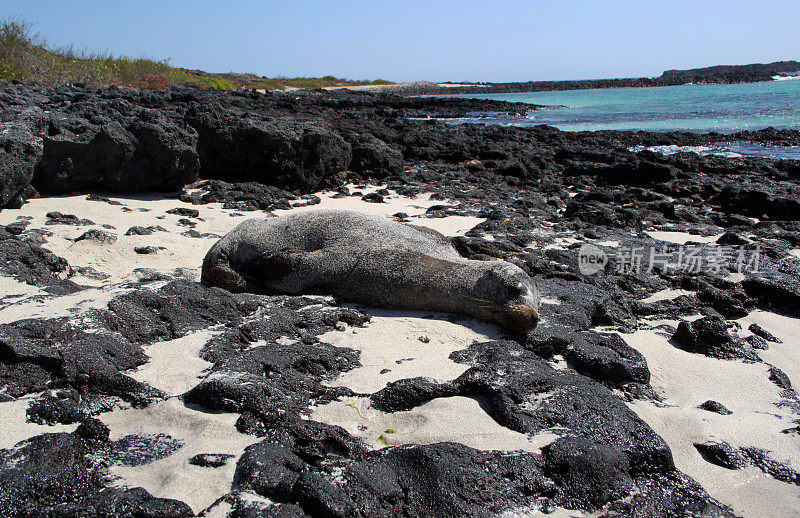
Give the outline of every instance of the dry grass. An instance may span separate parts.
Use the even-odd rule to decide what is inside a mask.
[[[195,83],[203,87],[225,90],[248,89],[282,90],[289,86],[299,88],[319,88],[331,86],[370,84],[392,84],[387,81],[352,81],[331,76],[320,78],[277,78],[273,79],[247,74],[216,74],[192,71],[170,66],[169,59],[161,60],[142,58],[121,57],[76,50],[72,47],[53,48],[39,34],[34,32],[31,23],[12,17],[0,20],[0,80],[7,81],[14,79],[47,86],[79,82],[94,86],[117,85],[145,88],[162,89],[174,84]]]

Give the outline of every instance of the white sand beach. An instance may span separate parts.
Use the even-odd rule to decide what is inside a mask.
[[[718,360],[680,350],[670,343],[658,324],[678,325],[673,321],[652,321],[623,339],[646,357],[652,376],[651,384],[663,402],[635,401],[628,406],[664,438],[672,450],[677,467],[700,482],[711,495],[745,516],[757,516],[766,507],[786,517],[800,509],[800,488],[774,479],[753,466],[733,471],[708,463],[694,447],[693,442],[725,441],[735,447],[756,447],[769,451],[772,458],[800,470],[800,455],[795,436],[779,432],[796,425],[797,415],[781,403],[780,389],[768,379],[768,364]],[[197,281],[203,256],[216,240],[246,218],[262,216],[258,212],[245,214],[214,204],[197,206],[161,196],[109,197],[121,205],[90,201],[83,195],[32,199],[20,210],[0,211],[0,224],[9,224],[21,217],[30,218],[30,229],[40,228],[46,232],[44,246],[74,266],[91,267],[71,279],[90,288],[71,295],[55,296],[10,278],[0,276],[0,323],[9,323],[28,318],[63,316],[79,320],[84,312],[103,307],[115,296],[132,289],[130,283],[141,279],[141,268]],[[238,414],[216,413],[185,405],[179,398],[207,375],[210,364],[198,356],[201,349],[218,330],[211,328],[145,347],[150,362],[127,374],[164,392],[170,397],[143,409],[122,407],[98,416],[111,429],[112,441],[131,435],[166,434],[183,444],[173,455],[142,466],[113,465],[108,470],[117,485],[144,488],[157,497],[182,499],[198,513],[229,492],[237,457],[260,438],[239,433],[234,426]],[[373,318],[365,327],[331,331],[319,339],[359,351],[362,365],[328,382],[363,394],[375,392],[395,380],[421,376],[443,382],[455,379],[468,368],[449,359],[450,353],[467,348],[474,342],[502,338],[503,332],[492,324],[418,312],[361,308]],[[409,411],[387,414],[371,407],[367,398],[352,397],[313,407],[308,418],[343,427],[371,448],[454,441],[479,449],[536,452],[559,437],[558,430],[547,430],[531,437],[501,426],[486,413],[479,398],[453,397],[435,399]],[[320,194],[321,204],[276,211],[279,216],[291,212],[327,208],[351,209],[388,217],[404,211],[413,224],[427,226],[449,236],[461,235],[484,220],[474,217],[425,218],[425,210],[442,202],[424,194],[413,199],[391,194],[384,203],[366,203],[358,197],[336,197],[330,192]],[[739,321],[743,328],[756,321],[784,341],[758,353],[764,361],[785,371],[794,384],[800,384],[800,320],[757,310]],[[75,425],[46,426],[26,422],[24,416],[30,397],[0,404],[0,418],[7,424],[0,428],[0,448],[6,448],[40,433],[74,430]],[[231,455],[224,467],[213,470],[189,464],[189,459],[200,452]],[[672,243],[713,242],[718,237],[651,231],[650,237]],[[54,210],[92,220],[93,225],[46,225],[46,214]],[[194,229],[207,237],[189,237],[179,215],[165,212],[177,207],[199,210]],[[91,228],[116,235],[114,243],[74,240]],[[723,404],[734,412],[727,417],[696,408],[710,398]],[[651,303],[690,294],[684,290],[664,290],[643,300]],[[150,235],[124,235],[133,225],[163,227]],[[579,241],[572,236],[560,236],[550,247],[564,250]],[[224,501],[209,509],[207,516],[224,516]],[[543,294],[547,311],[558,311],[558,301]],[[539,509],[519,509],[514,516],[539,516]],[[152,254],[135,254],[135,247],[162,247]],[[547,516],[581,516],[577,511],[560,510]],[[563,359],[555,358],[554,367],[568,368]],[[362,192],[372,192],[384,186],[371,186]]]

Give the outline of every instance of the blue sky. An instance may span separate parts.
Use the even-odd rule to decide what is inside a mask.
[[[329,74],[351,78],[385,78],[397,81],[430,80],[513,81],[647,76],[659,76],[663,69],[795,59],[800,60],[800,40],[797,36],[800,1],[681,0],[593,1],[428,1],[408,0],[401,2],[349,0],[327,1],[297,0],[267,1],[139,0],[128,2],[84,0],[0,0],[0,15],[20,15],[53,44],[139,57],[170,58],[173,65],[219,72],[252,72],[269,76],[319,76]]]

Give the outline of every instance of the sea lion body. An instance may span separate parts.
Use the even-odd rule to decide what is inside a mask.
[[[213,245],[204,260],[201,280],[206,285],[217,286],[236,292],[262,292],[266,290],[291,294],[311,293],[330,294],[344,300],[379,307],[463,313],[498,323],[507,328],[520,330],[533,328],[537,325],[540,300],[537,288],[528,276],[516,266],[503,260],[484,261],[468,260],[459,255],[446,237],[432,230],[405,225],[382,217],[341,210],[313,210],[280,217],[245,220]]]

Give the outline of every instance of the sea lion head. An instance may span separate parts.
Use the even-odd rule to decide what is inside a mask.
[[[507,329],[515,331],[526,331],[535,328],[539,321],[539,310],[541,302],[539,291],[532,279],[520,268],[505,261],[491,261],[489,267],[476,284],[476,297],[479,305],[488,311],[489,318]]]

